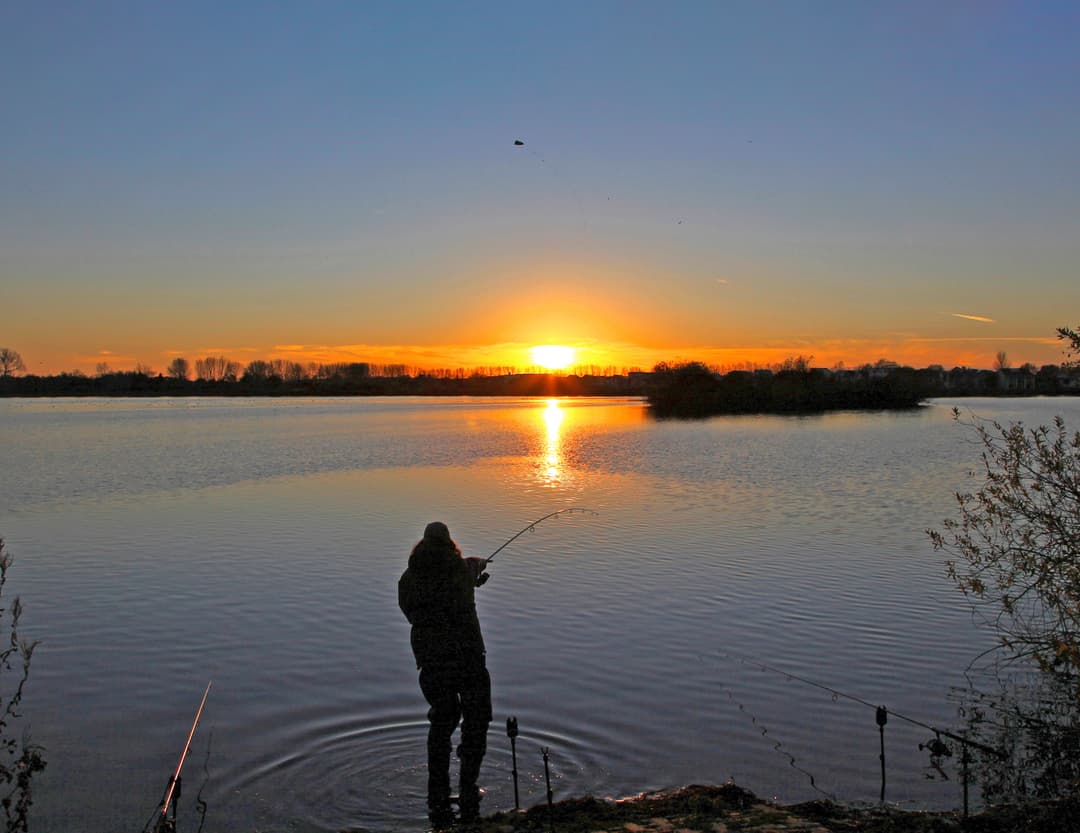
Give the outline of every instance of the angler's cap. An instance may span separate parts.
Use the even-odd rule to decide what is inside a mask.
[[[423,537],[425,540],[444,544],[451,544],[452,541],[448,527],[445,523],[438,521],[434,521],[426,525]]]

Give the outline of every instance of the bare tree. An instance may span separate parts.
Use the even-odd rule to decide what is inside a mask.
[[[133,372],[135,374],[149,377],[155,375],[152,367],[141,362],[137,362],[134,367]]]
[[[804,356],[800,354],[799,356],[786,358],[783,362],[776,364],[773,369],[779,372],[790,372],[809,373],[814,355]]]
[[[96,376],[100,377],[111,374],[113,372],[111,367],[106,361],[101,361],[96,364],[95,373]]]
[[[261,359],[257,359],[250,362],[245,369],[242,379],[245,382],[264,382],[276,375],[273,367],[271,363]]]
[[[280,358],[268,360],[257,359],[250,362],[244,371],[242,380],[246,382],[258,382],[281,381],[288,383],[297,383],[307,378],[313,377],[319,370],[319,366],[313,364],[307,369],[301,364]]]
[[[236,381],[241,371],[241,365],[237,362],[221,356],[207,357],[196,359],[195,365],[197,378],[202,381]]]
[[[187,380],[189,375],[190,369],[188,361],[184,358],[180,357],[175,357],[168,366],[167,373],[169,377],[178,380]]]
[[[308,378],[305,368],[300,363],[294,362],[286,362],[285,371],[282,378],[289,383],[296,384]]]
[[[0,376],[4,377],[8,377],[13,375],[17,372],[25,371],[25,364],[20,354],[11,348],[4,347],[0,349]]]
[[[411,369],[406,365],[398,363],[382,364],[370,364],[370,371],[372,376],[388,377],[393,378],[402,377],[412,375],[417,375],[416,372],[410,372]]]
[[[996,354],[994,369],[998,371],[1009,369],[1010,365],[1007,353],[1004,351],[998,351]]]

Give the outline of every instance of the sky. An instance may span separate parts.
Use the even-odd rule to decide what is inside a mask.
[[[699,360],[728,367],[810,355],[817,367],[891,359],[905,364],[990,367],[1001,350],[1013,365],[1062,361],[1055,328],[1080,324],[1080,4],[1073,2],[780,2],[243,2],[0,2],[0,345],[18,350],[32,374],[145,365],[161,372],[174,356],[402,363],[414,367],[523,366],[535,344],[573,346],[579,365],[649,368],[656,361]]]

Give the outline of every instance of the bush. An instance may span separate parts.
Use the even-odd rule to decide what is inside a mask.
[[[975,432],[982,446],[981,486],[973,492],[958,493],[959,518],[944,521],[944,532],[927,530],[934,547],[952,556],[948,563],[949,575],[996,629],[999,645],[1009,660],[1032,658],[1043,670],[1053,672],[1075,682],[1080,681],[1080,432],[1069,435],[1060,416],[1051,427],[1026,428],[1019,422],[1008,426],[976,419],[966,423]],[[954,417],[959,423],[961,414],[954,409]]]
[[[25,733],[20,739],[13,735],[13,724],[20,718],[19,710],[25,685],[29,675],[31,658],[37,643],[20,640],[18,633],[18,625],[22,610],[21,600],[16,596],[9,609],[0,607],[0,616],[7,612],[10,619],[10,637],[7,645],[0,653],[0,672],[15,672],[17,681],[9,694],[6,689],[0,693],[0,804],[4,811],[7,831],[28,831],[28,815],[32,800],[31,782],[34,775],[44,770],[46,764],[40,747],[32,743]],[[4,589],[13,559],[4,549],[4,541],[0,538],[0,597]]]

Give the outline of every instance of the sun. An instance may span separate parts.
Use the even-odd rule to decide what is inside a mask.
[[[534,364],[548,370],[563,370],[573,363],[575,356],[575,350],[571,347],[555,345],[541,345],[530,348],[531,359]]]

